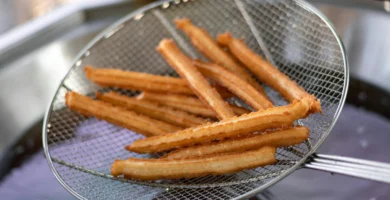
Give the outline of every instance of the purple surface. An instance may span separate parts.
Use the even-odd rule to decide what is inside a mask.
[[[44,156],[42,151],[35,155],[21,167],[13,170],[5,179],[0,185],[0,199],[15,200],[74,200],[75,198],[62,187],[53,174],[50,169]]]
[[[359,109],[349,105],[346,105],[340,117],[338,122],[330,135],[321,147],[319,151],[321,153],[341,155],[375,160],[379,161],[390,162],[389,150],[390,136],[390,125],[389,120],[372,113]],[[301,168],[269,189],[280,200],[296,200],[309,199],[328,200],[341,199],[384,200],[390,199],[390,185],[339,175],[331,175],[330,173]],[[0,185],[0,199],[23,200],[27,199],[32,200],[42,200],[51,199],[62,200],[75,199],[58,182],[50,170],[44,157],[42,152],[40,152],[18,169],[14,169],[5,179]]]

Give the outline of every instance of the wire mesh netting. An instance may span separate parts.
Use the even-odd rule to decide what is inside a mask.
[[[47,139],[48,158],[58,178],[74,193],[87,199],[226,199],[238,197],[255,189],[260,188],[298,164],[329,133],[342,102],[346,70],[344,53],[337,37],[326,22],[302,2],[285,0],[246,0],[242,1],[226,0],[221,1],[207,0],[186,1],[186,0],[162,3],[148,10],[131,15],[124,21],[111,29],[80,57],[64,80],[55,96],[47,116],[45,135]],[[178,76],[175,72],[154,49],[162,38],[174,38],[185,53],[193,57],[204,59],[190,44],[189,39],[174,27],[173,19],[187,16],[196,25],[204,27],[214,38],[217,34],[229,31],[236,37],[243,38],[249,47],[275,64],[278,68],[310,93],[320,99],[324,114],[314,114],[299,122],[311,129],[309,141],[289,148],[279,148],[276,155],[279,162],[275,165],[257,168],[233,174],[171,181],[141,182],[117,179],[110,176],[110,167],[115,159],[126,159],[130,157],[146,157],[146,155],[125,151],[124,147],[143,136],[132,131],[92,118],[87,118],[69,110],[65,105],[64,97],[67,91],[73,91],[87,95],[93,95],[95,91],[107,90],[96,85],[87,80],[83,70],[85,65],[92,65],[96,67],[115,68],[169,76]],[[275,105],[286,105],[287,103],[278,93],[265,86],[268,94]],[[110,88],[131,96],[137,92]]]

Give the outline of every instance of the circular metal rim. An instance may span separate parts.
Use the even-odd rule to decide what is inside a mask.
[[[115,28],[129,20],[135,16],[148,10],[162,5],[167,2],[174,2],[174,0],[162,0],[151,4],[150,4],[136,10],[123,17],[105,29],[100,33],[81,50],[73,62],[72,66],[68,71],[61,81],[46,111],[43,123],[42,138],[45,157],[51,170],[56,178],[65,189],[78,199],[86,200],[86,198],[80,195],[67,184],[61,177],[54,166],[47,144],[47,127],[48,123],[55,99],[69,73],[76,67],[76,63],[82,58],[83,58],[86,52],[101,40],[111,31]],[[240,199],[253,196],[276,183],[297,169],[318,149],[328,136],[333,128],[338,119],[342,109],[344,106],[348,90],[349,80],[349,66],[345,51],[345,48],[340,38],[336,32],[334,27],[324,14],[322,14],[319,10],[309,3],[302,0],[293,0],[299,5],[316,14],[324,22],[325,22],[332,32],[336,39],[340,47],[342,55],[344,59],[344,85],[340,104],[337,109],[331,125],[328,130],[318,142],[316,146],[312,148],[312,150],[297,163],[281,174],[277,177],[263,185],[239,196],[233,199]]]

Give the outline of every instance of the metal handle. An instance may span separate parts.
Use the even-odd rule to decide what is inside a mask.
[[[365,160],[347,157],[330,155],[316,154],[303,166],[307,168],[314,169],[336,173],[367,179],[386,183],[390,183],[390,164],[386,163]]]

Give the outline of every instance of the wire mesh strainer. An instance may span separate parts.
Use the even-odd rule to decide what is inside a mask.
[[[174,0],[154,3],[129,15],[110,27],[93,40],[79,55],[72,68],[63,80],[51,103],[45,118],[43,134],[45,153],[51,168],[57,178],[65,188],[80,199],[216,199],[239,198],[255,194],[279,180],[303,164],[325,139],[334,125],[344,103],[348,84],[348,67],[342,44],[332,28],[323,16],[311,6],[299,0],[294,1],[286,0],[217,0]],[[308,142],[288,148],[280,148],[277,152],[278,164],[222,176],[210,176],[192,179],[168,181],[144,182],[114,178],[109,174],[110,166],[115,159],[125,159],[129,157],[144,157],[145,155],[127,152],[123,147],[144,136],[93,118],[86,118],[69,110],[65,105],[64,96],[67,91],[75,91],[88,96],[98,90],[105,90],[87,80],[83,71],[84,65],[93,65],[97,67],[111,67],[163,75],[178,76],[154,49],[162,38],[173,38],[186,54],[198,58],[203,58],[190,44],[187,38],[173,26],[173,19],[177,17],[188,17],[197,25],[205,28],[212,36],[229,30],[236,37],[244,38],[249,47],[272,62],[283,72],[320,100],[324,113],[313,115],[299,122],[312,130]],[[278,93],[266,87],[266,91],[277,106],[287,104]],[[118,89],[110,88],[132,96],[137,93]]]

